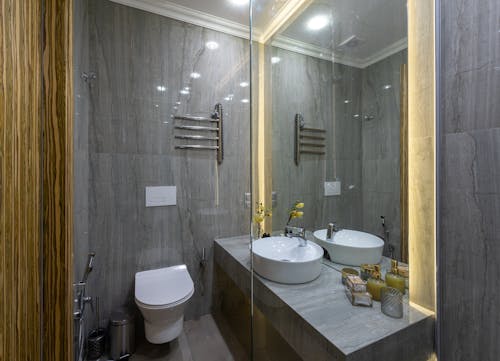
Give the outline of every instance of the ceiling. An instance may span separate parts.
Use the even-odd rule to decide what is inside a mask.
[[[277,35],[276,39],[280,42],[292,39],[291,43],[296,42],[308,44],[312,48],[316,48],[320,51],[341,59],[348,59],[353,62],[364,63],[378,58],[388,52],[394,52],[406,47],[407,29],[407,17],[406,0],[315,0],[290,24]],[[314,31],[308,29],[307,22],[316,15],[327,15],[330,19],[330,24],[322,29]],[[359,43],[355,46],[339,46],[346,41],[355,37]]]
[[[299,14],[295,14],[291,23],[286,23],[274,36],[273,45],[314,56],[328,59],[360,67],[364,67],[406,47],[406,31],[407,27],[406,0],[309,0],[311,4]],[[124,4],[232,34],[238,36],[248,36],[248,5],[235,5],[228,0],[111,0]],[[253,25],[256,34],[262,34],[271,24],[274,18],[284,15],[279,12],[291,3],[300,3],[300,0],[253,0]],[[310,31],[306,25],[311,17],[320,14],[327,15],[330,19],[330,24],[324,28],[317,31]],[[357,37],[360,43],[354,47],[339,47],[340,43],[353,36]]]

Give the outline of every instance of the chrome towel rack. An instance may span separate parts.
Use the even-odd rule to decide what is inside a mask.
[[[300,162],[301,154],[325,155],[325,136],[326,130],[317,128],[307,127],[306,128],[303,116],[301,114],[297,113],[294,120],[294,135],[295,139],[294,146],[294,156],[295,164],[298,166]]]
[[[188,125],[184,124],[177,124],[173,127],[178,130],[208,132],[210,132],[210,135],[189,134],[175,134],[175,139],[191,140],[195,140],[212,142],[216,142],[216,145],[208,144],[180,144],[175,146],[175,149],[190,150],[217,150],[217,160],[218,164],[222,163],[224,155],[223,150],[223,108],[221,103],[217,103],[214,108],[214,110],[210,117],[194,116],[188,114],[184,115],[175,115],[173,120],[216,124],[216,126]],[[215,131],[216,135],[212,135]]]

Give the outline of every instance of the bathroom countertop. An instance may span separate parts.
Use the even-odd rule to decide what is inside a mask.
[[[254,279],[254,302],[280,333],[304,360],[374,360],[380,357],[380,360],[429,360],[433,352],[434,334],[434,314],[409,305],[407,296],[404,301],[404,318],[394,319],[383,314],[380,309],[380,303],[375,301],[372,308],[352,306],[345,294],[344,287],[341,282],[341,274],[331,262],[326,261],[323,265],[321,275],[315,280],[306,284],[288,285],[273,282],[256,275]],[[215,240],[215,260],[219,265],[248,296],[250,292],[250,266],[249,235]]]

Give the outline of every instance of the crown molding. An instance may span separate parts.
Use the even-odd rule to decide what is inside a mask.
[[[356,59],[345,56],[336,55],[332,53],[330,49],[317,46],[293,39],[285,36],[279,35],[271,42],[271,45],[282,49],[325,60],[334,62],[349,66],[357,67],[359,68],[363,67],[363,63],[362,63]]]
[[[272,46],[321,59],[326,60],[345,65],[360,68],[365,68],[406,48],[407,48],[407,38],[401,39],[370,56],[365,58],[356,58],[333,52],[330,49],[317,46],[296,40],[285,36],[279,35],[271,43]]]
[[[250,33],[250,27],[220,17],[209,14],[167,1],[149,0],[110,0],[116,3],[164,16],[245,39],[249,39]],[[329,49],[310,44],[280,35],[272,40],[271,45],[283,49],[353,67],[364,68],[400,51],[407,48],[407,37],[396,42],[364,59],[355,58],[333,52]],[[298,14],[298,10],[308,5],[312,0],[290,0],[282,7],[265,30],[254,29],[253,38],[262,43],[268,42],[282,26],[293,19],[293,14]]]
[[[149,0],[110,0],[116,3],[164,16],[210,29],[231,35],[246,39],[249,39],[250,29],[249,27],[223,18],[209,14],[167,1]],[[254,35],[258,38],[260,35],[254,29]]]
[[[408,42],[407,37],[405,37],[384,48],[368,57],[363,60],[363,67],[367,67],[380,61],[381,60],[386,58],[408,47]]]

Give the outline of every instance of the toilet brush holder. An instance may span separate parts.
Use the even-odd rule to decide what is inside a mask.
[[[103,328],[99,328],[91,331],[88,336],[87,341],[87,358],[90,360],[96,360],[100,358],[104,354],[105,350],[105,342],[106,330]]]

